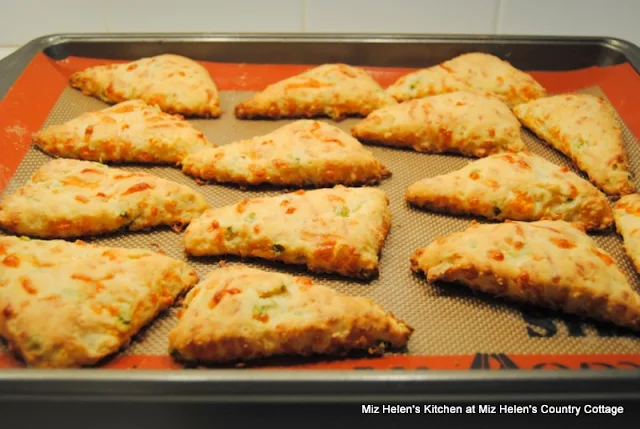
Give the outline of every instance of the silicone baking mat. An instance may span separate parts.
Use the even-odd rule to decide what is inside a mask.
[[[462,286],[430,283],[409,270],[409,257],[416,248],[425,246],[437,237],[465,229],[473,218],[436,214],[410,207],[403,200],[404,189],[415,181],[461,168],[472,160],[461,156],[420,154],[412,151],[370,146],[370,150],[393,174],[379,185],[388,194],[394,223],[382,252],[379,278],[367,283],[307,272],[303,267],[234,258],[185,258],[181,234],[164,228],[145,233],[126,233],[86,240],[104,246],[138,247],[164,251],[171,257],[188,260],[202,278],[223,259],[230,264],[242,263],[266,269],[306,275],[343,293],[369,297],[413,326],[415,331],[406,350],[384,358],[337,360],[315,359],[305,365],[302,360],[290,361],[295,367],[332,368],[357,367],[447,368],[602,367],[640,367],[640,335],[605,323],[592,322],[552,311],[514,304],[471,292]],[[263,66],[223,65],[207,64],[221,91],[223,113],[220,119],[189,120],[213,142],[222,145],[233,141],[267,133],[292,121],[239,121],[232,115],[234,106],[268,83],[299,72],[305,66],[273,66],[267,75]],[[167,334],[177,321],[175,307],[157,318],[118,355],[104,363],[106,367],[168,368],[177,366],[167,355]],[[258,190],[211,184],[200,185],[173,167],[117,165],[128,171],[146,171],[193,187],[203,194],[213,207],[236,203],[241,199],[283,193],[283,188],[262,187]],[[51,158],[28,144],[30,133],[38,129],[15,121],[3,129],[17,138],[2,141],[2,154],[25,147],[26,154],[15,171],[3,161],[5,176],[10,176],[4,194],[12,192],[27,181],[36,170]],[[84,112],[103,108],[108,105],[63,85],[48,110],[42,127],[65,122]],[[623,251],[620,239],[613,230],[592,235],[600,246],[612,254],[633,285],[640,291],[640,280]],[[564,156],[552,149],[524,129],[523,138],[528,149],[558,164],[567,166],[580,174]],[[624,137],[633,173],[640,174],[640,148],[635,137],[623,121]],[[388,84],[407,70],[371,69],[373,75],[383,84]],[[67,60],[56,63],[46,58],[58,74],[87,63],[87,59]],[[567,89],[608,97],[595,78],[584,87]],[[0,344],[0,366],[18,365]],[[359,119],[348,119],[334,124],[348,132]],[[15,86],[0,106],[7,106],[16,90]],[[562,88],[548,88],[557,93]],[[21,97],[18,102],[28,101]]]

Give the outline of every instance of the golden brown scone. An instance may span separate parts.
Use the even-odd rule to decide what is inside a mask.
[[[593,183],[606,193],[614,196],[627,194],[635,192],[635,186],[631,180],[627,156],[624,147],[621,129],[612,107],[599,97],[583,94],[564,94],[541,99],[517,106],[513,111],[523,124],[553,147],[572,159],[581,170],[585,172]]]
[[[243,266],[231,266],[214,270],[187,295],[184,304],[186,308],[178,324],[169,334],[170,353],[179,360],[217,362],[244,361],[278,355],[342,355],[353,350],[365,350],[370,354],[382,354],[387,347],[398,348],[406,345],[413,330],[410,326],[384,310],[369,299],[342,295],[328,287],[316,284],[309,278],[264,271]]]
[[[196,273],[185,263],[148,250],[99,247],[79,241],[72,243],[60,240],[46,241],[4,236],[0,238],[0,335],[8,341],[11,349],[21,355],[29,366],[56,368],[91,365],[128,344],[132,336],[160,312],[170,306],[178,295],[192,287],[198,280]]]
[[[151,106],[140,100],[124,102],[97,112],[88,112],[63,124],[51,126],[35,134],[34,143],[49,154],[62,157],[93,161],[132,162],[179,165],[187,154],[214,147],[203,134],[178,115],[163,113],[157,106]]]
[[[237,183],[244,185],[255,185],[267,183],[278,185],[315,186],[374,184],[391,173],[359,142],[348,134],[336,127],[326,123],[310,120],[300,120],[282,127],[268,134],[191,154],[184,160],[183,171],[187,174],[206,180]]]
[[[606,196],[587,181],[572,172],[566,167],[561,167],[529,152],[498,154],[469,163],[466,167],[451,173],[421,180],[411,185],[406,192],[406,200],[415,205],[432,210],[456,214],[470,214],[496,220],[508,219],[525,221],[546,220],[562,220],[581,224],[587,229],[605,229],[613,223],[613,215]]]
[[[383,190],[372,188],[349,188],[339,185],[333,188],[308,191],[301,190],[279,196],[244,200],[237,204],[208,210],[199,218],[192,221],[185,233],[185,247],[188,254],[198,256],[228,254],[282,261],[291,264],[306,264],[311,271],[333,272],[352,277],[371,278],[378,274],[379,254],[391,225],[391,213],[388,207],[389,202]]]
[[[386,89],[397,101],[403,101],[457,91],[490,91],[511,107],[546,95],[546,90],[534,79],[530,75],[515,68],[509,63],[489,54],[475,52],[461,55],[438,65],[407,74]]]
[[[182,56],[166,54],[147,58],[124,64],[113,64],[91,67],[71,75],[70,85],[81,90],[84,94],[96,97],[108,103],[117,103],[128,100],[140,99],[152,105],[156,105],[164,112],[181,114],[185,116],[216,117],[220,116],[220,103],[218,89],[206,69],[195,61]]]
[[[286,118],[327,116],[335,120],[354,115],[365,116],[378,108],[397,102],[387,94],[369,74],[362,69],[342,64],[324,64],[271,85],[251,98],[237,105],[235,109],[236,117],[245,119],[258,118]]]
[[[629,283],[610,255],[597,247],[594,241],[577,226],[563,221],[541,221],[529,223],[509,221],[505,223],[480,225],[474,222],[467,230],[438,239],[425,248],[418,249],[411,259],[412,271],[425,273],[429,282],[439,281],[463,283],[473,289],[518,301],[522,301],[562,310],[566,312],[612,322],[621,326],[640,329],[640,296]]]
[[[640,195],[636,194],[631,194],[622,197],[615,205],[613,210],[617,231],[622,235],[624,242],[623,246],[628,256],[632,261],[637,271],[640,272]]]
[[[435,153],[448,152],[459,153],[467,156],[482,157],[495,153],[507,151],[516,152],[526,149],[520,135],[521,125],[509,108],[491,93],[463,92],[455,92],[416,100],[376,110],[352,129],[352,134],[361,141],[369,142],[399,147],[409,147],[420,152]]]
[[[0,203],[0,226],[10,233],[45,238],[64,238],[96,235],[126,228],[132,231],[143,230],[162,225],[169,225],[177,228],[185,225],[205,211],[209,207],[204,197],[189,187],[145,173],[126,171],[109,167],[99,163],[66,159],[56,159],[48,162],[35,173],[29,182],[12,194],[5,197]]]

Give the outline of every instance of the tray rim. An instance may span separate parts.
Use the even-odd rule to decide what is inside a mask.
[[[528,370],[365,370],[274,370],[270,369],[168,370],[135,370],[72,369],[68,370],[0,369],[0,400],[56,400],[97,401],[108,400],[239,402],[346,402],[423,401],[458,402],[463,401],[568,400],[607,399],[611,400],[640,399],[640,371],[619,369],[602,371],[584,370],[544,371]],[[559,43],[600,45],[618,52],[640,73],[640,47],[622,39],[599,36],[460,35],[450,34],[361,34],[253,33],[57,33],[34,39],[0,61],[0,101],[36,54],[54,46],[72,42],[144,42],[148,43],[169,42],[288,42],[423,43],[471,43],[480,41],[492,44],[518,44],[525,43],[554,44]]]
[[[577,370],[561,371],[510,370],[496,371],[478,370],[420,371],[310,371],[236,370],[197,370],[153,371],[72,369],[68,370],[0,370],[0,399],[60,401],[72,400],[83,402],[111,400],[124,401],[243,403],[287,403],[304,402],[327,403],[335,402],[366,403],[398,401],[419,403],[444,402],[462,403],[470,401],[489,402],[540,401],[640,400],[640,371],[626,370],[591,371]]]
[[[56,33],[44,35],[30,41],[0,61],[0,100],[4,97],[19,75],[37,53],[43,52],[49,48],[71,42],[98,42],[102,43],[125,42],[145,42],[149,43],[166,42],[228,42],[232,43],[243,42],[329,42],[338,43],[347,41],[365,43],[471,43],[480,41],[492,44],[514,44],[531,43],[548,44],[567,43],[579,45],[592,44],[606,47],[624,55],[627,61],[640,75],[640,47],[624,39],[605,36],[574,36],[486,34],[465,35],[461,34],[416,34],[330,33],[206,33],[202,32],[186,33],[160,33],[156,32],[140,33],[125,32],[113,33],[95,32],[97,33]]]

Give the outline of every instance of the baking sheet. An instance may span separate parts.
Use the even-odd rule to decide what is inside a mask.
[[[382,252],[379,278],[370,282],[359,282],[332,276],[308,273],[304,268],[247,259],[246,264],[271,270],[307,275],[343,293],[369,297],[413,326],[415,331],[404,354],[423,356],[446,355],[470,355],[478,353],[533,354],[640,354],[640,335],[602,323],[587,322],[575,317],[496,300],[484,294],[474,294],[462,286],[442,284],[429,284],[423,277],[413,274],[409,268],[409,258],[416,248],[425,246],[437,237],[465,229],[473,218],[436,214],[409,207],[402,198],[406,187],[418,180],[459,169],[473,160],[455,155],[432,155],[376,146],[367,146],[393,174],[379,186],[388,193],[393,216],[393,225]],[[252,96],[253,91],[221,91],[223,115],[217,120],[189,120],[212,141],[220,145],[266,133],[293,121],[239,121],[232,115],[235,104]],[[201,192],[213,207],[236,203],[241,199],[282,193],[285,189],[272,187],[244,190],[237,187],[211,184],[199,185],[192,179],[182,174],[178,168],[140,165],[117,165],[127,171],[144,171],[191,186]],[[175,258],[187,260],[183,252],[182,235],[165,228],[147,233],[125,233],[86,240],[99,245],[146,248],[163,251]],[[175,307],[159,317],[123,351],[122,355],[166,355],[168,346],[167,333],[177,323]],[[108,105],[66,87],[50,112],[44,126],[62,123],[87,111],[101,109]],[[613,230],[592,235],[601,247],[610,252],[636,289],[640,291],[640,284],[630,262],[623,252],[620,239]],[[51,157],[31,147],[4,192],[12,192],[27,181],[36,170]],[[552,149],[524,129],[523,138],[528,149],[560,165],[566,165],[581,175],[562,154]],[[640,146],[627,127],[623,126],[625,143],[630,159],[631,169],[637,178],[640,173]],[[231,264],[243,262],[234,257],[219,258],[188,258],[202,279],[222,258]],[[348,132],[360,120],[354,118],[333,124]],[[589,87],[580,92],[604,96],[599,87]]]

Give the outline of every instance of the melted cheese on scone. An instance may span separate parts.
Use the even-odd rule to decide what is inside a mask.
[[[497,220],[509,219],[527,221],[546,219],[581,223],[586,229],[602,229],[610,226],[613,221],[613,215],[606,196],[587,181],[581,178],[566,167],[560,167],[536,155],[526,152],[494,155],[471,163],[460,170],[447,174],[421,180],[411,185],[406,192],[406,199],[413,204],[432,210],[458,214],[471,214]]]
[[[352,129],[352,135],[363,141],[399,147],[410,147],[417,151],[431,153],[452,152],[475,157],[482,157],[495,153],[507,151],[516,152],[526,149],[520,135],[521,125],[508,107],[493,95],[489,93],[463,92],[455,92],[416,100],[376,110]]]
[[[511,64],[492,55],[481,53],[470,53],[461,55],[438,65],[405,75],[388,88],[387,92],[399,101],[403,101],[451,92],[476,90],[492,92],[504,102],[510,106],[514,106],[546,95],[546,90],[534,79],[530,75],[515,68]]]
[[[124,228],[134,231],[164,225],[179,227],[187,224],[206,210],[208,205],[203,196],[187,186],[145,173],[124,171],[93,162],[64,159],[57,159],[47,163],[36,172],[28,183],[0,201],[0,226],[11,233],[45,238],[90,236],[114,231]]]
[[[185,300],[185,309],[177,326],[169,333],[170,353],[179,360],[219,362],[242,361],[279,355],[343,354],[352,350],[365,350],[372,354],[381,354],[387,346],[398,348],[406,345],[412,332],[412,328],[368,299],[343,295],[325,286],[314,284],[310,278],[263,271],[243,266],[232,266],[214,270],[188,294]]]
[[[71,87],[80,89],[84,94],[96,97],[108,103],[117,103],[128,100],[140,99],[152,105],[156,105],[165,112],[181,114],[185,116],[216,117],[220,116],[220,103],[218,89],[205,68],[191,59],[176,55],[167,54],[146,58],[123,64],[113,64],[91,67],[73,74],[70,78]]]
[[[311,69],[297,75],[271,85],[250,99],[237,105],[235,111],[237,118],[257,118],[264,117],[277,119],[283,117],[306,117],[327,116],[336,119],[354,115],[365,116],[374,110],[387,105],[397,103],[394,99],[384,91],[372,77],[364,70],[343,64],[326,64]]]
[[[43,151],[56,156],[101,162],[105,161],[171,164],[180,164],[185,156],[213,146],[204,135],[181,117],[164,113],[157,107],[148,105],[142,100],[133,100],[124,102],[97,112],[88,112],[63,124],[51,126],[37,133],[34,137],[34,141]]]
[[[72,243],[59,240],[45,241],[0,236],[0,335],[8,341],[12,349],[24,358],[28,365],[38,367],[73,367],[93,364],[124,347],[136,332],[173,303],[176,297],[194,285],[198,280],[195,271],[182,262],[147,250],[100,247],[78,242]]]
[[[183,171],[190,175],[206,180],[252,185],[268,183],[278,185],[315,186],[369,184],[378,182],[389,174],[385,167],[358,141],[337,127],[321,122],[309,120],[300,120],[276,130],[268,134],[192,154],[184,160]]]
[[[349,188],[339,185],[333,188],[308,191],[299,191],[279,196],[244,200],[237,204],[209,210],[190,224],[185,233],[185,246],[187,253],[198,256],[228,254],[257,257],[294,264],[305,264],[313,271],[334,272],[347,276],[369,278],[378,274],[379,254],[391,225],[391,215],[386,194],[381,190],[373,188]]]
[[[608,321],[623,326],[640,329],[640,296],[629,283],[610,255],[596,246],[595,242],[577,226],[563,221],[539,221],[530,223],[516,222],[481,225],[474,222],[467,230],[437,239],[425,248],[417,250],[411,259],[412,270],[426,274],[428,281],[460,282],[474,289],[519,301],[524,301],[548,307],[558,308],[566,312]]]
[[[614,216],[617,231],[622,235],[624,242],[624,248],[628,256],[632,261],[637,271],[640,272],[640,195],[636,194],[631,194],[622,197],[614,206]]]
[[[624,148],[621,129],[612,107],[599,97],[583,94],[564,94],[541,99],[517,106],[513,111],[523,124],[556,149],[572,159],[581,170],[585,172],[593,183],[606,193],[612,195],[623,195],[635,192],[635,186],[631,180],[627,155]]]

